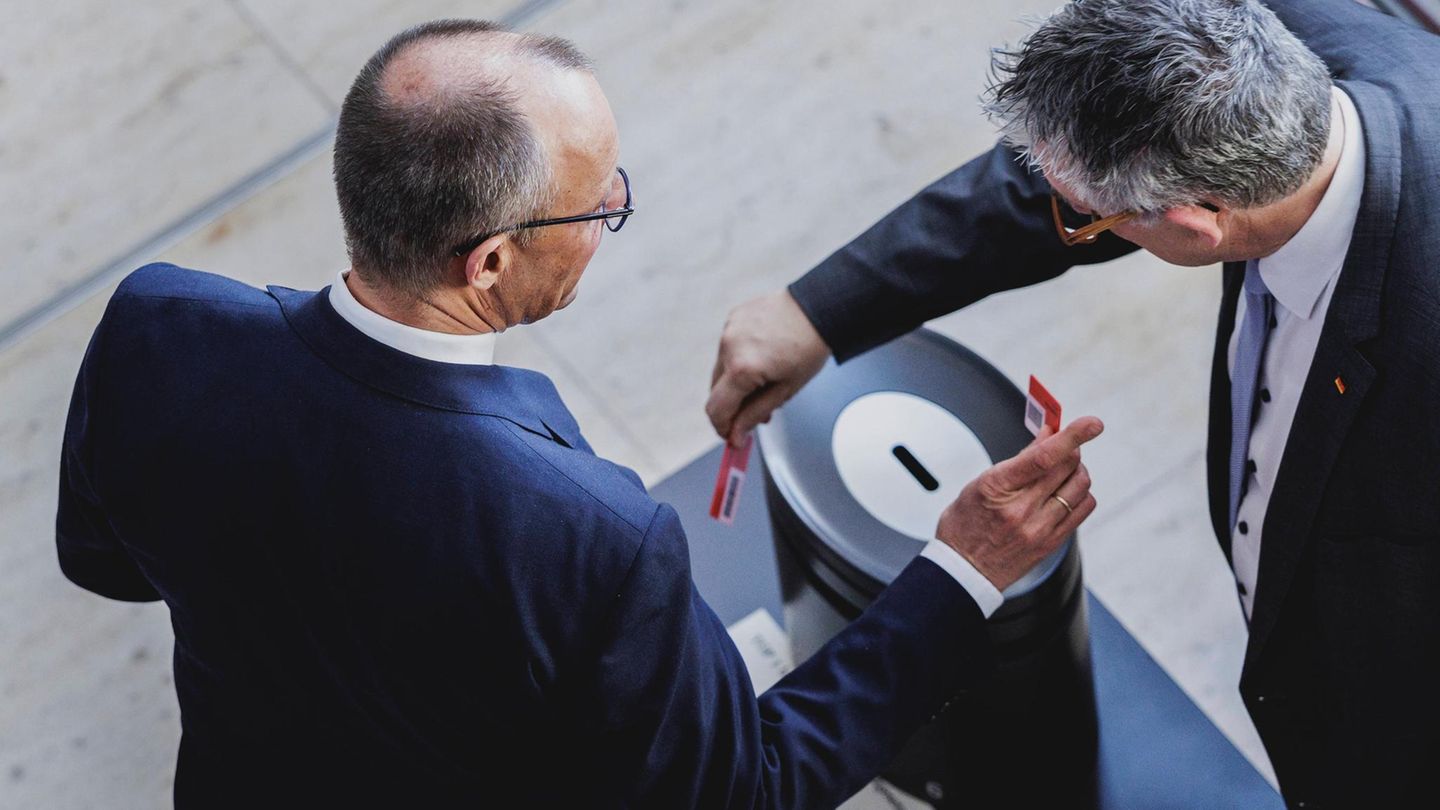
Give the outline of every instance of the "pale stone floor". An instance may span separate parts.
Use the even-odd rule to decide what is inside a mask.
[[[716,442],[702,411],[719,328],[730,306],[797,276],[924,184],[992,144],[994,134],[977,109],[991,47],[1018,39],[1026,16],[1047,13],[1055,0],[977,3],[888,0],[627,0],[360,0],[351,2],[7,0],[0,30],[0,495],[0,808],[167,807],[179,724],[169,674],[170,631],[163,606],[111,603],[70,586],[58,573],[52,544],[57,452],[73,375],[108,294],[125,271],[155,257],[260,283],[317,289],[345,263],[329,175],[329,132],[352,73],[384,39],[407,24],[441,16],[493,16],[573,39],[594,58],[622,128],[622,161],[635,180],[639,211],[622,234],[607,237],[570,310],[502,336],[501,361],[550,373],[597,449],[656,482]],[[1235,691],[1245,634],[1231,581],[1205,515],[1203,460],[1207,376],[1219,282],[1217,269],[1182,270],[1143,256],[1073,272],[1053,283],[996,297],[932,324],[985,356],[1018,382],[1035,372],[1063,399],[1068,414],[1097,413],[1110,429],[1087,455],[1101,506],[1082,533],[1087,580],[1094,591],[1232,740],[1268,775],[1269,766]]]

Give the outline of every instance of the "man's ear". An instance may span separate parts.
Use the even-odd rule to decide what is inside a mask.
[[[483,291],[491,289],[509,268],[514,259],[513,245],[509,233],[501,233],[491,237],[480,243],[464,257],[464,273],[467,286]]]
[[[1163,219],[1188,231],[1203,239],[1212,248],[1220,246],[1224,234],[1219,224],[1220,212],[1198,204],[1170,208],[1163,214]]]

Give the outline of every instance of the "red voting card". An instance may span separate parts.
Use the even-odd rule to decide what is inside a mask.
[[[747,437],[741,448],[735,448],[727,443],[722,458],[710,508],[710,516],[726,524],[733,524],[741,485],[744,480],[754,439],[753,434]]]
[[[1029,390],[1026,402],[1024,421],[1025,425],[1032,433],[1038,435],[1044,425],[1050,426],[1053,432],[1059,432],[1061,423],[1061,407],[1059,403],[1032,374],[1029,380]]]

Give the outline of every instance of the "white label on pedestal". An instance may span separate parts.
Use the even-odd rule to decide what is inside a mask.
[[[795,667],[788,638],[773,617],[762,607],[730,626],[728,632],[742,655],[757,695],[768,689]]]

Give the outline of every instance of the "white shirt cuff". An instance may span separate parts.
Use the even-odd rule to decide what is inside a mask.
[[[962,555],[944,542],[937,540],[930,540],[919,555],[934,562],[958,582],[978,605],[986,620],[1003,604],[1004,598],[1002,593]]]

